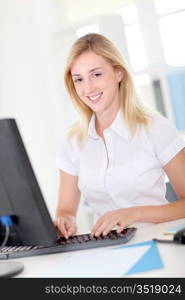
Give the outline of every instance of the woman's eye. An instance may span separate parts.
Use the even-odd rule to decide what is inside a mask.
[[[97,77],[101,76],[103,74],[101,73],[95,73],[94,76]]]
[[[76,78],[75,80],[74,78],[74,83],[77,83],[82,81],[82,78]]]

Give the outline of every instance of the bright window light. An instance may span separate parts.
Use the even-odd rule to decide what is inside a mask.
[[[143,75],[137,75],[133,76],[133,78],[135,85],[139,86],[144,85],[150,85],[151,83],[151,79],[150,75],[146,74],[141,74]]]
[[[166,61],[168,65],[175,66],[184,66],[185,64],[185,40],[182,35],[183,28],[185,28],[185,12],[180,12],[174,14],[162,17],[159,20],[159,26],[161,34]]]
[[[185,0],[154,0],[157,13],[159,15],[167,14],[178,11],[179,10],[185,9]]]
[[[139,75],[135,75],[133,78],[137,93],[137,94],[142,102],[143,103],[152,108],[156,109],[156,105],[154,93],[153,91],[152,80],[150,75],[146,73],[146,74]]]
[[[141,30],[139,24],[135,24],[131,25],[127,25],[125,28],[125,33],[128,49],[130,60],[133,71],[138,71],[147,68],[148,64],[145,51],[143,38]]]
[[[89,33],[99,33],[99,26],[96,24],[92,25],[91,25],[78,28],[76,32],[77,34],[77,36],[78,38],[85,35]]]
[[[137,9],[135,5],[131,4],[131,5],[124,6],[118,13],[122,16],[122,19],[124,24],[128,24],[137,23],[138,21],[138,14]]]

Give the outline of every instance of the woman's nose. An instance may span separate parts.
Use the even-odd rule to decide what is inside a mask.
[[[87,96],[88,95],[93,92],[94,88],[94,86],[91,80],[89,79],[88,78],[85,82],[84,87],[84,92]]]

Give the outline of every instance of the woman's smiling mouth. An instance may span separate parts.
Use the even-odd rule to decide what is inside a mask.
[[[100,99],[103,94],[103,92],[90,96],[87,96],[88,100],[89,100],[93,103],[95,103],[99,102]]]

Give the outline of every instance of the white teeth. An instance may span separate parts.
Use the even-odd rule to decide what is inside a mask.
[[[99,96],[100,95],[94,97],[90,97],[91,100],[96,100]]]
[[[95,101],[96,100],[100,97],[102,93],[99,94],[93,97],[91,96],[92,97],[88,96],[88,97],[91,101]]]

